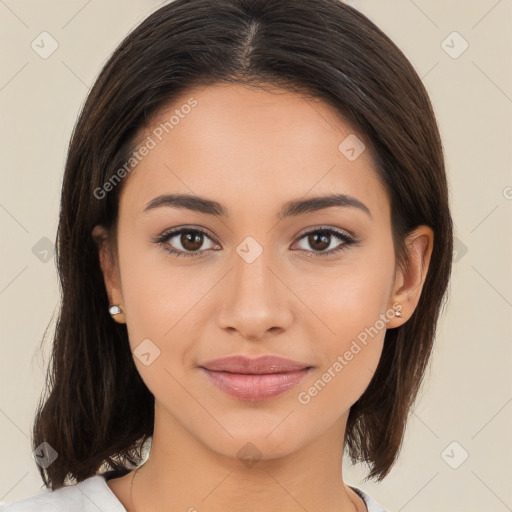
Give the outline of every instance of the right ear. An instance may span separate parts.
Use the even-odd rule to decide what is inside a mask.
[[[109,301],[109,305],[118,305],[124,313],[113,316],[114,320],[119,323],[125,323],[124,305],[120,282],[120,276],[117,259],[107,230],[101,225],[96,225],[92,231],[92,235],[97,245],[100,264]]]

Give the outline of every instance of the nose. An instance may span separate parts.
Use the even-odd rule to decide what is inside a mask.
[[[293,295],[279,275],[279,269],[266,256],[266,250],[255,260],[249,263],[237,255],[234,258],[233,267],[224,280],[222,288],[220,292],[223,298],[218,317],[218,322],[221,328],[232,333],[236,333],[249,340],[261,340],[288,329],[293,320],[292,301]]]

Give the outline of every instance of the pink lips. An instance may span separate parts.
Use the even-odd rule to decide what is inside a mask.
[[[253,401],[259,401],[267,399],[282,393],[298,384],[312,368],[306,364],[275,356],[268,355],[254,359],[243,356],[233,356],[215,360],[202,364],[200,368],[216,386],[229,395],[242,400]]]

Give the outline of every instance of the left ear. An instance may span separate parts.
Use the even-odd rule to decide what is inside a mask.
[[[432,229],[425,225],[418,227],[409,234],[406,239],[407,257],[406,267],[403,271],[399,266],[397,269],[394,288],[391,298],[391,304],[400,303],[402,306],[401,311],[403,316],[392,318],[388,323],[388,328],[398,327],[407,321],[413,313],[419,301],[429,267],[434,241],[434,234]]]

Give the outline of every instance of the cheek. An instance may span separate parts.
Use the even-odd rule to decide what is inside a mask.
[[[340,268],[338,272],[332,272],[328,287],[321,286],[322,280],[311,281],[305,285],[308,292],[308,305],[317,315],[311,315],[308,328],[308,337],[314,341],[319,359],[319,367],[308,383],[313,385],[307,390],[303,385],[304,396],[301,404],[316,402],[319,407],[335,404],[336,414],[350,407],[362,394],[371,380],[380,360],[386,329],[386,321],[392,317],[388,307],[389,295],[391,290],[394,267],[392,252],[387,255],[384,253]]]
[[[120,230],[119,241],[119,261],[122,280],[122,291],[127,319],[127,324],[132,348],[143,339],[148,338],[161,341],[171,336],[176,325],[185,318],[197,300],[197,296],[207,290],[201,291],[202,285],[196,279],[193,285],[185,270],[166,264],[166,254],[162,249],[144,238],[141,233]]]
[[[394,263],[390,260],[387,265],[372,264],[362,260],[354,264],[348,264],[338,269],[331,269],[324,279],[321,275],[312,275],[310,279],[303,280],[301,286],[301,296],[307,297],[307,304],[313,314],[308,315],[310,332],[316,332],[322,343],[322,352],[331,354],[348,348],[350,341],[373,327],[385,333],[385,327],[379,319],[387,311],[392,283]]]
[[[195,267],[180,267],[168,264],[163,249],[127,242],[138,238],[134,235],[126,233],[124,237],[119,237],[120,268],[122,279],[122,290],[127,320],[127,328],[130,345],[134,355],[134,361],[141,376],[149,389],[156,395],[163,392],[170,395],[165,400],[177,400],[184,393],[178,383],[183,381],[197,348],[195,340],[200,339],[196,331],[202,319],[211,317],[204,310],[206,302],[203,300],[216,281],[206,269],[201,276]]]
[[[320,316],[329,329],[321,327],[323,335],[319,336],[319,330],[312,327],[308,334],[314,342],[319,361],[317,369],[305,385],[301,387],[302,394],[297,395],[299,403],[305,406],[310,405],[309,411],[327,412],[332,421],[354,404],[364,392],[371,380],[379,363],[386,331],[385,299],[387,286],[379,287],[374,280],[370,287],[361,282],[351,281],[352,287],[350,293],[346,291],[331,297],[332,300],[323,303]]]

